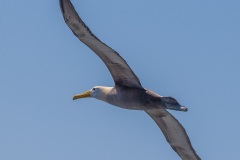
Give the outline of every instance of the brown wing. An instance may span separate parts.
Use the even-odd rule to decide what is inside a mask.
[[[154,110],[151,110],[145,111],[156,123],[159,127],[163,133],[166,139],[173,149],[183,160],[200,160],[200,158],[196,153],[192,146],[189,138],[185,130],[182,125],[178,122],[178,120],[167,111],[164,109],[158,109]]]
[[[100,57],[106,65],[110,72],[114,80],[117,85],[122,85],[130,87],[142,88],[141,84],[138,78],[131,69],[123,58],[115,51],[102,42],[94,35],[92,33],[90,30],[81,19],[70,1],[71,0],[60,0],[60,5],[63,16],[66,23],[72,31],[77,37]]]

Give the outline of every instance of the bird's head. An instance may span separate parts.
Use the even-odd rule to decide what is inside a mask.
[[[188,108],[179,104],[176,99],[175,99],[171,97],[163,97],[161,98],[162,100],[163,105],[167,108],[165,109],[168,109],[180,111],[186,111],[184,112],[188,111]]]
[[[91,89],[83,93],[74,95],[73,97],[73,101],[74,100],[82,98],[85,98],[92,97],[97,99],[104,100],[109,91],[110,91],[111,87],[97,86],[96,86]]]

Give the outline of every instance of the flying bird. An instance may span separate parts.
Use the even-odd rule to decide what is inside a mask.
[[[79,94],[73,96],[73,100],[82,98],[91,97],[104,101],[115,106],[127,109],[136,110],[142,110],[146,112],[156,123],[159,127],[163,133],[167,141],[171,146],[174,151],[184,160],[200,160],[200,158],[197,154],[192,146],[189,138],[184,128],[173,115],[170,114],[166,109],[181,111],[187,111],[188,109],[184,106],[180,105],[177,100],[171,97],[167,97],[161,96],[153,92],[142,87],[139,79],[132,70],[123,58],[114,50],[99,40],[90,30],[82,20],[79,16],[75,9],[70,0],[60,0],[60,7],[65,21],[68,26],[79,40],[90,48],[104,62],[110,72],[113,79],[115,83],[115,87],[96,86],[89,90],[83,93]]]

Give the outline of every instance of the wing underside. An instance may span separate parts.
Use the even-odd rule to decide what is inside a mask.
[[[145,111],[156,123],[159,127],[163,133],[166,139],[176,153],[184,160],[200,160],[200,158],[196,153],[192,146],[189,138],[185,130],[182,125],[178,122],[178,120],[167,111],[164,109],[158,109],[154,110],[151,110]]]
[[[138,78],[131,69],[123,58],[115,51],[99,40],[90,30],[78,15],[78,14],[74,8],[70,0],[60,0],[60,5],[63,16],[66,23],[72,31],[78,38],[81,41],[85,44],[99,56],[105,64],[109,70],[116,84],[131,87],[142,88],[141,84]]]

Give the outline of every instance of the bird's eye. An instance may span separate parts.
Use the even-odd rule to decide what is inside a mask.
[[[95,90],[95,88],[91,89],[94,90]]]

